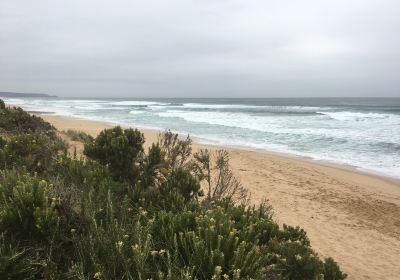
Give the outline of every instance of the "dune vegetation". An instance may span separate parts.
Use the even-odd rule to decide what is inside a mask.
[[[206,150],[192,153],[190,137],[183,139],[168,131],[159,135],[159,141],[145,151],[143,145],[145,141],[143,134],[136,129],[116,127],[102,131],[96,138],[80,133],[68,132],[77,141],[84,141],[84,156],[70,155],[67,151],[67,144],[59,138],[59,132],[39,117],[31,115],[19,108],[8,108],[1,100],[0,109],[0,279],[328,279],[343,279],[347,277],[332,258],[322,260],[312,248],[305,232],[302,228],[285,225],[281,228],[273,219],[271,206],[266,203],[255,206],[247,205],[248,192],[234,176],[229,166],[229,154],[223,150],[213,153]]]

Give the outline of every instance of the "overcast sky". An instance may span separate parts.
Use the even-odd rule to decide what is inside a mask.
[[[119,97],[280,97],[321,96],[400,96],[400,0],[296,0],[262,1],[210,0],[158,0],[135,1],[131,0],[70,0],[66,1],[42,0],[0,0],[0,91],[36,92],[54,94],[61,96]]]

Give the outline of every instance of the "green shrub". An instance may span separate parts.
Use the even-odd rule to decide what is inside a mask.
[[[27,175],[20,176],[14,171],[4,171],[0,173],[0,192],[1,196],[0,211],[0,227],[3,232],[22,239],[31,238],[35,239],[50,238],[57,228],[58,218],[55,209],[55,205],[56,201],[49,198],[45,195],[45,190],[48,186],[46,181]]]
[[[186,202],[193,198],[197,198],[199,194],[200,189],[200,185],[197,179],[191,174],[189,170],[180,167],[172,171],[166,182],[165,187],[166,191],[173,190],[179,192],[183,196]]]
[[[2,128],[6,131],[12,134],[19,133],[28,133],[41,132],[48,136],[51,140],[57,140],[58,138],[55,128],[47,122],[46,122],[41,118],[35,115],[31,115],[20,108],[15,107],[13,108],[5,108],[0,111],[0,128]]]
[[[74,268],[76,274],[81,274],[92,279],[96,275],[104,279],[148,279],[157,274],[157,268],[151,261],[150,255],[152,248],[150,229],[150,221],[146,217],[146,212],[142,209],[140,214],[135,214],[128,206],[126,199],[116,203],[109,192],[109,194],[102,204],[89,205],[93,210],[87,229],[83,234],[76,233],[73,238],[73,242],[75,246],[77,255],[77,269]]]
[[[119,126],[114,128],[104,130],[92,141],[85,143],[84,154],[90,158],[96,160],[102,164],[108,165],[113,175],[116,180],[126,180],[130,182],[135,182],[137,178],[137,169],[135,166],[135,162],[137,162],[138,157],[143,151],[144,136],[140,131],[131,129],[123,129]]]
[[[307,236],[305,231],[299,227],[294,227],[284,224],[283,225],[283,229],[279,233],[278,237],[281,242],[293,241],[297,241],[301,243],[302,245],[306,246],[310,246],[310,242]]]
[[[35,279],[39,278],[40,273],[42,269],[42,266],[34,251],[31,249],[26,248],[24,249],[18,249],[11,245],[4,238],[3,234],[0,238],[0,279],[16,280],[23,279]]]
[[[177,237],[177,246],[176,250],[180,251],[184,261],[189,266],[193,266],[197,268],[196,274],[203,279],[210,279],[214,274],[218,267],[222,274],[227,274],[232,278],[236,270],[240,271],[240,275],[244,278],[248,277],[256,279],[261,277],[263,266],[263,257],[257,246],[250,240],[242,239],[240,233],[233,223],[222,209],[215,209],[217,210],[207,212],[202,215],[196,217],[197,228],[193,231],[184,231],[179,233]]]
[[[75,159],[64,155],[59,157],[54,169],[56,173],[58,178],[62,179],[67,184],[75,185],[83,192],[88,192],[92,189],[97,192],[102,191],[101,188],[104,188],[106,193],[110,189],[114,192],[118,193],[119,187],[123,185],[118,182],[113,181],[111,172],[104,166],[92,160]]]
[[[161,148],[157,145],[153,143],[151,147],[149,148],[147,156],[142,159],[140,169],[139,183],[141,188],[146,189],[153,187],[155,188],[160,187],[161,184],[165,182],[165,177],[169,174],[164,169],[165,163],[164,155],[162,153]],[[165,171],[164,174],[160,171],[161,170]]]
[[[302,244],[298,241],[290,242],[277,243],[273,244],[272,251],[278,255],[276,266],[277,270],[282,271],[282,276],[289,279],[318,279],[324,272],[323,262],[319,259],[316,253],[309,247]]]
[[[80,219],[86,220],[90,215],[85,213],[90,210],[90,206],[95,205],[92,207],[98,208],[96,205],[101,205],[107,198],[110,190],[115,199],[120,198],[127,194],[129,189],[126,183],[113,180],[112,174],[108,168],[92,160],[72,159],[64,155],[59,157],[58,161],[54,166],[54,175],[49,178],[49,181],[54,184],[53,192],[55,196],[62,198],[66,208],[73,209],[81,215]]]
[[[331,258],[326,258],[324,264],[324,280],[331,280],[344,279],[348,276],[346,274],[341,271],[337,263]]]
[[[277,225],[260,216],[256,209],[237,208],[231,203],[226,202],[224,207],[217,206],[207,210],[182,210],[176,213],[163,211],[158,212],[153,227],[154,242],[158,250],[164,249],[177,254],[176,261],[178,267],[194,267],[192,272],[197,279],[211,279],[217,273],[229,275],[230,279],[247,278],[260,279],[264,273],[264,269],[267,265],[267,259],[258,246],[260,238],[270,235],[278,229]]]
[[[41,173],[48,172],[52,164],[56,159],[59,152],[65,150],[65,147],[58,142],[53,141],[46,135],[40,132],[36,132],[31,134],[22,134],[12,137],[3,148],[3,155],[5,159],[2,163],[3,168],[14,168],[26,167],[27,171]]]
[[[6,107],[4,102],[1,98],[0,101],[0,110],[2,110],[6,109]]]
[[[316,252],[311,249],[309,240],[306,235],[306,232],[298,227],[293,227],[284,225],[282,229],[278,231],[268,244],[267,251],[270,258],[267,270],[270,273],[276,273],[285,279],[337,279],[335,280],[344,279],[348,276],[339,270],[340,269],[334,261],[329,258],[325,260],[325,263],[321,261]]]

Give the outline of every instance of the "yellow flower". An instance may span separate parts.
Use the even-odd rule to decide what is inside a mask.
[[[94,279],[101,279],[102,275],[102,273],[100,272],[96,272],[94,275]]]
[[[122,250],[121,249],[124,243],[122,241],[118,241],[117,243],[116,241],[116,246],[118,250]]]
[[[147,214],[147,210],[146,212],[141,206],[139,209],[139,214],[144,216]]]
[[[234,279],[239,279],[241,272],[241,270],[240,269],[236,269],[233,271]]]
[[[295,258],[297,261],[301,261],[302,260],[302,256],[298,254],[297,255],[296,253]]]
[[[215,269],[215,274],[219,275],[222,271],[222,267],[220,266],[216,266]]]
[[[138,253],[139,251],[139,246],[136,244],[132,246],[131,247],[134,253]]]

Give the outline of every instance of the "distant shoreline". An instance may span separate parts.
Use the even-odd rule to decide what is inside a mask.
[[[1,97],[12,98],[58,98],[58,96],[54,95],[45,94],[41,93],[26,93],[8,92],[0,92],[0,99]]]

